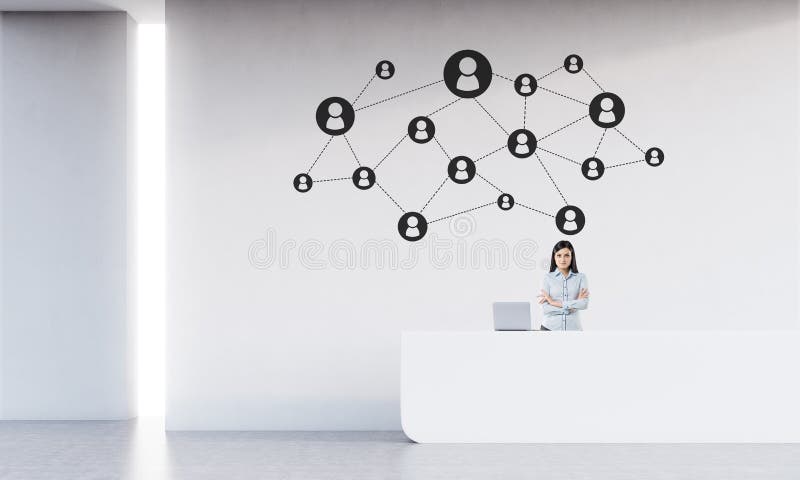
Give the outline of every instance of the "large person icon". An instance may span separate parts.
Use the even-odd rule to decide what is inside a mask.
[[[352,126],[354,121],[354,111],[352,105],[346,100],[340,97],[329,97],[321,102],[316,111],[316,120],[317,124],[322,131],[330,135],[342,135],[348,131]]]
[[[583,228],[585,224],[585,217],[582,211],[577,206],[567,205],[558,211],[555,218],[556,225],[559,231],[567,235],[573,235],[579,233]]]
[[[443,75],[446,86],[455,95],[462,98],[474,98],[485,92],[490,86],[492,79],[492,68],[487,58],[479,52],[472,50],[462,50],[452,55],[445,64]]]
[[[401,237],[408,241],[417,241],[422,239],[426,235],[428,223],[422,214],[415,212],[407,212],[401,216],[398,222],[398,231]]]
[[[610,92],[604,92],[599,94],[590,102],[589,111],[590,118],[598,126],[604,128],[612,128],[617,126],[622,120],[625,114],[625,107],[621,98],[615,94]]]

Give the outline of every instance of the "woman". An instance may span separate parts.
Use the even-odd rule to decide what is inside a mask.
[[[553,248],[549,273],[545,274],[542,284],[541,293],[538,298],[538,303],[543,305],[544,316],[541,327],[543,331],[558,330],[582,330],[578,310],[583,310],[587,308],[589,295],[586,274],[578,272],[573,245],[568,241],[559,241]]]

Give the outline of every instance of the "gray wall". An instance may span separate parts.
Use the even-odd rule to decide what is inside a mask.
[[[584,1],[552,2],[227,1],[167,1],[168,53],[168,428],[399,429],[399,339],[403,330],[472,330],[489,328],[492,300],[534,300],[551,246],[561,238],[551,219],[520,208],[505,213],[490,207],[432,225],[425,242],[411,246],[397,236],[398,208],[379,190],[358,191],[347,181],[321,182],[303,196],[292,189],[291,178],[308,169],[327,140],[312,118],[318,102],[331,95],[354,99],[383,58],[394,61],[398,71],[390,81],[373,81],[358,103],[362,106],[441,78],[444,61],[458,49],[473,48],[487,55],[496,72],[512,77],[526,71],[540,76],[560,65],[567,53],[579,52],[592,76],[606,89],[622,95],[628,109],[620,130],[642,147],[661,146],[667,154],[665,164],[655,169],[642,163],[610,169],[599,182],[587,182],[573,163],[542,153],[542,160],[569,202],[585,209],[587,228],[573,239],[580,267],[590,278],[592,300],[583,322],[587,330],[789,329],[797,327],[797,2]],[[401,137],[410,118],[451,102],[453,96],[440,84],[356,113],[356,122],[348,137],[364,165],[375,165]],[[443,179],[446,160],[435,144],[417,145],[406,140],[378,170],[380,184],[407,210],[419,209]],[[481,155],[504,143],[506,137],[473,102],[462,101],[435,115],[438,139],[451,154]],[[498,154],[480,162],[479,172],[527,204],[551,213],[564,204],[539,163]],[[583,105],[540,91],[529,101],[527,124],[539,137],[586,113]],[[464,186],[446,185],[424,212],[434,219],[495,200],[497,192],[481,181]],[[549,138],[542,146],[580,161],[592,155],[602,132],[586,121]],[[506,80],[496,77],[481,101],[506,129],[521,124],[523,103]],[[335,138],[311,172],[318,179],[350,176],[356,164],[345,142]],[[572,76],[561,71],[541,81],[542,86],[587,101],[599,91],[586,75]],[[639,160],[643,155],[616,132],[608,132],[597,155],[610,164]],[[480,257],[487,243],[512,255],[514,246],[534,247],[534,254],[491,269]],[[377,241],[413,265],[381,269],[362,252]],[[453,258],[449,266],[430,260],[435,238]],[[342,267],[330,252],[355,251],[356,267]],[[458,263],[463,250],[480,261]],[[531,365],[532,382],[536,371],[550,365]]]
[[[133,48],[135,44],[135,25],[125,13],[5,13],[2,18],[2,251],[2,293],[0,363],[2,402],[1,419],[104,419],[127,418],[135,415],[132,306],[133,222],[133,121]]]

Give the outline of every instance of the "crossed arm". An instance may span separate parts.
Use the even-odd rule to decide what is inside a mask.
[[[589,289],[582,286],[579,291],[577,299],[573,300],[557,301],[552,298],[545,289],[541,289],[541,293],[538,297],[538,303],[543,304],[543,309],[545,313],[555,312],[562,313],[568,313],[570,314],[579,309],[585,309],[588,307]]]

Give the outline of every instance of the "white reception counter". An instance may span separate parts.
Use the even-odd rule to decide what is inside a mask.
[[[417,442],[800,442],[800,331],[744,332],[583,332],[409,332],[402,335],[401,358],[401,423],[407,436]]]

